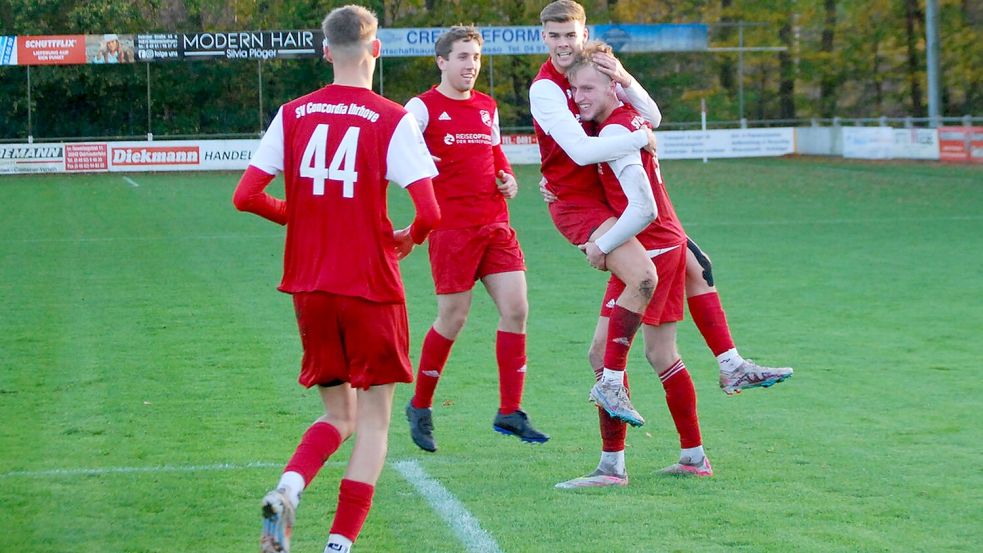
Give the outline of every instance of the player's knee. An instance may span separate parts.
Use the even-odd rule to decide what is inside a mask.
[[[697,280],[700,285],[704,283],[711,288],[714,286],[714,279],[712,271],[712,263],[710,257],[694,243],[690,240],[687,244],[688,249],[700,267],[694,267],[688,265],[687,276]]]
[[[640,296],[647,299],[651,299],[653,297],[657,283],[657,279],[654,275],[642,279],[637,286],[637,290]]]
[[[512,332],[524,332],[528,315],[528,307],[526,303],[522,302],[518,302],[503,306],[500,312],[500,321],[503,329]]]

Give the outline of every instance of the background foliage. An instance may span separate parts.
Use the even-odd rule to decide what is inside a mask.
[[[837,1],[833,0],[604,0],[585,3],[591,21],[637,23],[704,22],[711,25],[711,46],[738,46],[737,21],[758,23],[743,29],[747,46],[788,46],[786,53],[747,53],[744,60],[745,118],[754,119],[926,116],[924,0]],[[263,62],[263,103],[259,105],[257,61],[226,61],[151,64],[152,100],[150,129],[147,120],[147,68],[140,63],[129,66],[65,66],[32,68],[32,135],[42,138],[90,136],[157,135],[257,133],[269,120],[278,105],[331,80],[330,67],[317,59]],[[0,0],[0,35],[33,34],[188,32],[315,28],[327,10],[350,1],[138,0],[107,3],[72,0]],[[699,98],[706,98],[712,120],[739,119],[737,53],[662,53],[625,55],[624,63],[661,104],[667,124],[699,120]],[[983,113],[983,4],[972,0],[940,0],[942,87],[942,114],[948,117]],[[376,0],[363,3],[378,13],[384,27],[441,26],[462,22],[484,25],[535,25],[545,0]],[[531,126],[526,91],[543,58],[539,56],[507,56],[485,61],[480,88],[488,90],[494,64],[494,94],[500,105],[503,127]],[[0,140],[27,137],[26,67],[4,67],[0,69]],[[401,103],[432,85],[438,76],[431,60],[426,58],[391,58],[384,60],[384,94]]]

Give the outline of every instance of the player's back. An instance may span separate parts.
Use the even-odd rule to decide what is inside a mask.
[[[541,170],[550,188],[560,201],[575,201],[583,199],[599,201],[603,201],[598,184],[596,172],[593,165],[580,166],[572,160],[554,139],[540,125],[534,118],[534,126],[541,155]],[[539,81],[545,80],[554,83],[563,93],[567,101],[567,107],[576,119],[580,121],[579,110],[574,102],[569,82],[565,76],[557,71],[550,60],[547,60],[533,80],[533,87]],[[582,123],[587,134],[593,134],[593,123]]]
[[[643,168],[650,182],[658,214],[656,220],[638,235],[639,240],[648,248],[673,246],[686,239],[685,233],[666,190],[657,159],[643,148],[640,152]],[[627,208],[628,200],[618,179],[608,163],[599,163],[597,167],[606,201],[619,216]],[[639,113],[629,105],[622,105],[614,110],[610,116],[599,126],[599,135],[607,127],[618,125],[630,132],[649,125]]]
[[[339,85],[330,85],[287,103],[282,107],[284,171],[288,218],[283,279],[279,288],[286,293],[320,291],[360,297],[379,302],[397,302],[405,300],[393,243],[393,228],[387,214],[387,159],[394,132],[406,113],[402,107],[366,89]]]

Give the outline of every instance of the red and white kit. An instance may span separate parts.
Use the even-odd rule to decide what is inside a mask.
[[[513,175],[512,169],[501,148],[497,103],[489,96],[472,89],[470,98],[465,100],[449,98],[434,88],[410,100],[405,107],[417,120],[429,150],[437,159],[438,176],[433,180],[435,192],[442,215],[441,222],[429,238],[429,252],[436,294],[449,294],[470,290],[478,279],[490,274],[525,270],[524,259],[514,231],[509,224],[509,214],[505,198],[497,188],[496,176],[500,170]]]
[[[583,244],[604,221],[615,215],[605,203],[593,164],[622,157],[638,150],[646,145],[648,141],[644,131],[611,140],[603,140],[593,136],[593,123],[581,122],[568,79],[547,59],[534,79],[529,91],[530,106],[542,158],[542,172],[547,181],[547,187],[558,199],[548,205],[555,226],[568,241],[575,245]],[[662,120],[657,105],[636,82],[627,88],[618,87],[619,95],[641,110],[650,121]]]
[[[652,259],[659,279],[655,293],[641,319],[645,324],[654,325],[682,320],[685,288],[686,236],[666,190],[657,159],[644,149],[633,154],[608,163],[597,164],[597,169],[607,203],[616,213],[622,214],[628,205],[628,199],[617,176],[628,165],[641,165],[649,181],[657,209],[657,218],[636,236]],[[621,105],[600,125],[599,136],[606,137],[624,135],[648,125],[645,119],[630,106]],[[611,276],[601,312],[601,316],[610,316],[610,306],[624,289],[624,285],[618,278]]]
[[[292,293],[305,351],[300,381],[305,386],[346,381],[357,387],[412,380],[408,351],[405,298],[394,247],[393,228],[387,214],[386,193],[389,180],[404,188],[437,173],[414,118],[400,106],[368,90],[340,85],[330,85],[281,106],[251,161],[251,166],[271,176],[284,172],[286,204],[283,220],[287,228],[281,292]],[[269,179],[256,190],[247,188],[242,194],[261,194]],[[340,328],[369,328],[371,332],[340,332]]]

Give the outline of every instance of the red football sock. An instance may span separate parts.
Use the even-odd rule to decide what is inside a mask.
[[[604,368],[615,370],[625,370],[631,343],[641,323],[642,316],[616,304],[612,310],[609,318],[607,339],[604,357]]]
[[[602,408],[598,406],[599,423],[602,442],[602,451],[607,452],[615,452],[624,450],[626,441],[627,429],[627,424],[623,421],[612,417]]]
[[[697,411],[697,403],[696,392],[691,377],[680,358],[667,369],[659,374],[660,379],[665,391],[666,401],[680,438],[681,449],[690,448],[700,446],[702,442]]]
[[[303,436],[293,455],[286,466],[284,472],[292,471],[298,473],[303,477],[306,487],[310,484],[331,454],[335,452],[343,441],[341,435],[334,426],[326,422],[320,421],[310,426]]]
[[[424,340],[418,369],[417,378],[412,404],[414,408],[431,408],[434,394],[441,374],[449,356],[454,341],[446,338],[431,327]]]
[[[627,424],[623,421],[611,417],[603,408],[598,407],[600,433],[602,441],[602,452],[614,452],[621,451],[625,449],[627,431]],[[629,387],[627,373],[625,373],[624,382],[626,389]]]
[[[735,347],[729,328],[726,317],[717,292],[711,292],[688,298],[688,304],[691,316],[707,344],[715,356],[719,355]]]
[[[370,509],[374,492],[374,486],[366,483],[348,479],[341,479],[337,510],[329,533],[342,535],[354,542],[359,534]]]
[[[502,331],[498,331],[496,342],[496,355],[498,363],[499,373],[500,404],[499,413],[508,414],[520,409],[526,371],[526,335]]]

